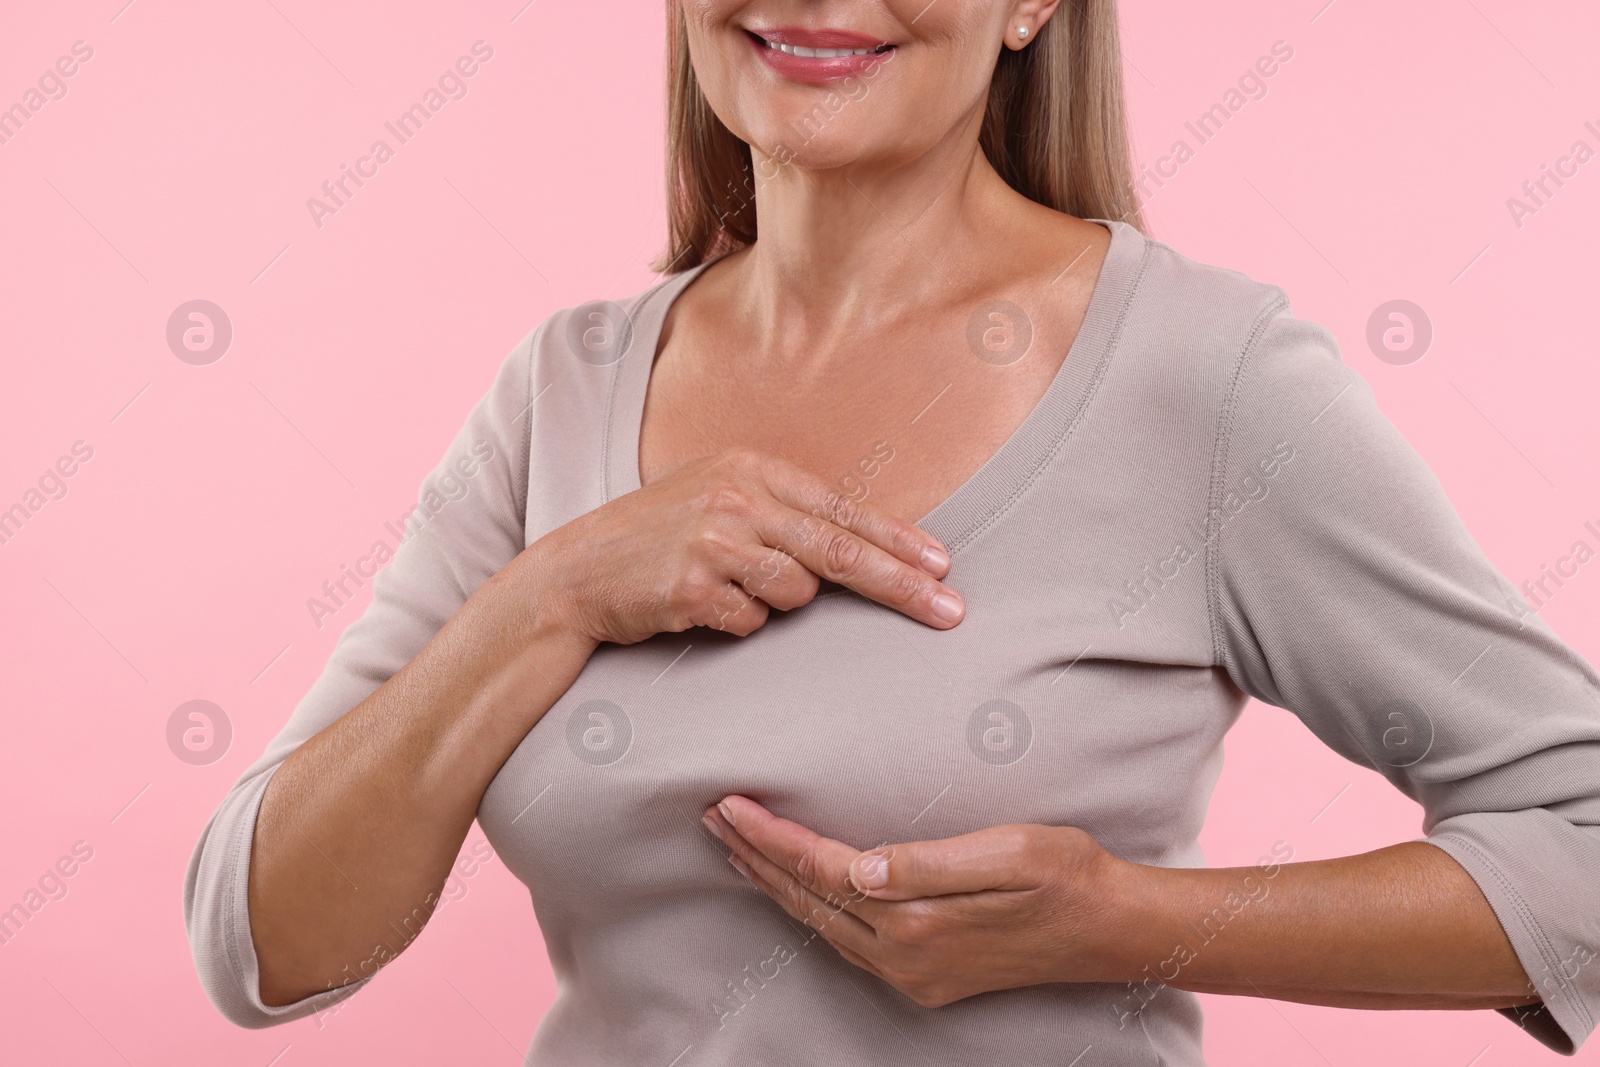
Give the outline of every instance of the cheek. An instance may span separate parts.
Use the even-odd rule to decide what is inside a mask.
[[[925,0],[891,0],[886,4],[909,45],[880,71],[880,77],[863,79],[867,99],[883,110],[882,125],[906,131],[902,140],[906,148],[929,149],[967,115],[986,106],[989,88],[1003,39],[1007,6],[984,0],[937,0],[931,5]]]
[[[753,71],[743,65],[750,57],[744,54],[744,34],[734,24],[737,13],[744,5],[708,0],[685,0],[682,6],[685,37],[695,79],[712,110],[725,125],[743,139],[747,139],[741,113],[749,108],[741,105],[739,90],[741,80],[748,78]],[[669,25],[668,34],[677,32]]]
[[[754,13],[746,11],[750,4],[725,0],[682,0],[680,5],[684,30],[697,78],[703,85],[709,82],[719,84],[738,79],[731,69],[744,57],[733,50],[731,44],[745,44],[739,23],[756,21]],[[667,29],[669,36],[677,31],[669,22]]]
[[[988,75],[1001,48],[1007,26],[1009,6],[988,0],[939,0],[931,5],[925,0],[891,0],[886,4],[905,36],[911,38],[917,52],[927,59],[927,70],[949,91],[970,92],[975,85],[987,89]]]

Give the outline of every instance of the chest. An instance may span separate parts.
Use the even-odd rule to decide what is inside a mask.
[[[1060,555],[1019,569],[1020,545],[995,536],[961,558],[970,616],[954,631],[935,631],[847,591],[828,593],[744,638],[700,630],[598,649],[574,684],[522,741],[483,797],[479,820],[508,868],[529,885],[546,929],[572,928],[638,912],[641,896],[667,902],[723,885],[726,863],[698,822],[704,808],[734,791],[853,847],[950,836],[1012,821],[1084,826],[1120,854],[1146,862],[1193,862],[1190,848],[1238,699],[1199,656],[1177,647],[1158,664],[1139,647],[1149,631],[1111,629],[1093,606],[1096,589],[1069,537]]]
[[[694,459],[737,446],[755,447],[789,460],[855,500],[870,500],[907,521],[915,521],[948,497],[1012,436],[1048,388],[1069,345],[1059,338],[1038,345],[1025,358],[1004,366],[983,362],[934,328],[910,337],[864,339],[850,350],[804,363],[770,357],[740,357],[724,338],[682,329],[663,342],[648,385],[639,439],[639,467],[644,485]]]

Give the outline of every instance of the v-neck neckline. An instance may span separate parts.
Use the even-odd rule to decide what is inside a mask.
[[[1065,443],[1108,366],[1151,245],[1135,227],[1118,220],[1087,219],[1106,226],[1112,234],[1085,316],[1060,368],[1023,422],[968,479],[915,523],[955,553],[995,522],[1019,499]],[[667,311],[678,296],[715,258],[663,280],[640,295],[630,313],[633,323],[631,344],[613,367],[603,434],[602,491],[605,502],[641,488],[639,453],[645,399]]]

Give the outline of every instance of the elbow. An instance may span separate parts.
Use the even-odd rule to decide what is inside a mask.
[[[311,999],[301,1003],[269,1005],[260,998],[258,963],[250,933],[246,884],[249,841],[237,842],[239,818],[226,804],[203,831],[190,858],[185,877],[183,907],[186,935],[199,982],[207,998],[223,1017],[240,1028],[261,1029],[287,1022],[318,1010],[321,1005]],[[247,827],[253,819],[253,806],[248,812]]]

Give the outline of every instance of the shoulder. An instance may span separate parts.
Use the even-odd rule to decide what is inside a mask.
[[[1133,231],[1140,259],[1133,278],[1122,343],[1134,349],[1151,374],[1167,378],[1176,375],[1202,389],[1223,407],[1237,403],[1241,393],[1319,391],[1331,380],[1345,381],[1352,373],[1343,364],[1339,346],[1332,332],[1320,323],[1296,317],[1285,289],[1235,269],[1195,260],[1164,243]]]
[[[649,347],[651,310],[661,304],[668,289],[684,280],[684,274],[666,276],[632,293],[614,298],[598,298],[549,310],[500,359],[489,384],[469,416],[468,430],[478,438],[491,438],[528,465],[535,434],[545,437],[542,448],[560,447],[570,439],[581,438],[602,420],[613,389],[616,371],[627,354],[640,347]]]
[[[490,407],[494,421],[529,469],[538,471],[539,497],[529,509],[537,517],[543,506],[564,507],[571,501],[587,501],[593,485],[601,483],[604,474],[593,466],[597,458],[605,456],[611,424],[626,413],[634,392],[647,380],[662,312],[693,271],[663,276],[631,292],[554,307],[528,331],[500,367]]]
[[[1138,235],[1142,257],[1133,309],[1141,316],[1140,329],[1159,334],[1190,352],[1224,357],[1240,350],[1290,305],[1288,296],[1280,286],[1259,280],[1239,270],[1199,261],[1154,238]]]
[[[594,298],[552,310],[523,338],[531,369],[555,372],[567,369],[613,367],[649,335],[675,293],[698,272],[697,268],[663,276],[645,286],[624,295]]]

